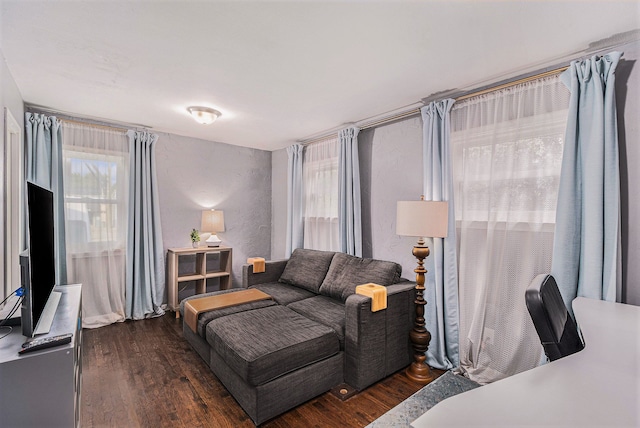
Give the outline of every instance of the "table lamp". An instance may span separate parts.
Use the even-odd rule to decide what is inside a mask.
[[[429,248],[425,245],[424,238],[446,237],[448,228],[448,202],[434,201],[425,201],[423,196],[420,201],[397,201],[396,231],[397,235],[418,237],[417,245],[413,247],[412,254],[417,258],[418,266],[414,271],[416,275],[416,293],[415,308],[416,316],[414,326],[410,333],[410,338],[414,351],[414,360],[406,371],[407,376],[413,381],[423,384],[431,382],[435,377],[430,368],[425,362],[427,349],[432,336],[425,327],[424,310],[426,303],[424,299],[424,288],[426,270],[423,265],[425,259],[429,254]]]
[[[201,232],[204,232],[202,237],[205,241],[208,247],[219,247],[222,241],[217,237],[216,233],[225,231],[224,224],[224,215],[223,211],[212,209],[203,211],[202,210]],[[210,234],[205,240],[206,233]]]

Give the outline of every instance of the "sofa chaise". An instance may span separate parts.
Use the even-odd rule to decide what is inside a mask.
[[[260,424],[342,383],[346,383],[359,391],[408,365],[412,354],[409,337],[414,318],[415,284],[401,278],[401,265],[392,262],[361,258],[339,253],[302,249],[296,249],[288,260],[266,262],[265,273],[254,273],[252,264],[243,266],[243,288],[256,288],[270,295],[271,299],[236,305],[199,314],[195,333],[183,322],[183,335],[256,424]],[[371,298],[355,293],[356,285],[374,283],[387,287],[387,308],[376,312],[371,311]],[[238,291],[232,289],[193,296],[182,301],[180,307],[184,320],[184,304],[188,299]]]

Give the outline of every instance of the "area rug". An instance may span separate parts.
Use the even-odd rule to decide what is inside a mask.
[[[448,371],[401,403],[368,425],[367,428],[385,428],[410,427],[411,423],[439,402],[447,398],[472,389],[479,387],[479,384],[460,375],[456,375]]]

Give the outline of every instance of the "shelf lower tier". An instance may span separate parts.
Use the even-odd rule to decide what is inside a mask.
[[[200,274],[196,274],[180,276],[177,278],[177,282],[182,282],[199,280],[211,278],[221,278],[230,276],[230,272],[208,272],[204,275]]]

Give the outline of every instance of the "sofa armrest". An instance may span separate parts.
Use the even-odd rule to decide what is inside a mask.
[[[253,285],[265,283],[277,282],[281,276],[287,263],[287,260],[280,260],[276,261],[265,261],[265,272],[261,273],[253,273],[253,265],[249,264],[243,265],[242,276],[242,287],[247,288]]]
[[[387,309],[371,313],[371,298],[356,294],[349,296],[346,301],[345,308],[346,313],[345,326],[345,368],[344,381],[359,391],[368,386],[408,365],[411,361],[412,351],[409,338],[409,333],[413,326],[415,314],[414,302],[415,298],[415,282],[404,281],[387,287]]]

